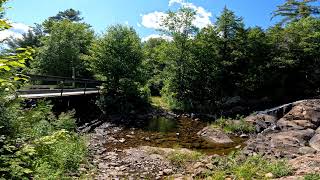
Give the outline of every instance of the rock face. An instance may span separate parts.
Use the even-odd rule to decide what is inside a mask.
[[[306,129],[310,128],[315,129],[320,125],[320,103],[317,99],[312,101],[307,101],[294,105],[292,109],[282,118],[277,122],[278,127],[283,130],[292,129]]]
[[[213,128],[209,126],[206,127],[197,133],[197,134],[205,140],[211,143],[218,144],[224,144],[233,143],[233,142],[222,130],[215,128]]]
[[[311,138],[309,142],[309,145],[313,148],[318,151],[320,151],[320,134],[317,134]]]
[[[294,168],[295,172],[294,174],[297,176],[302,175],[313,173],[320,173],[320,155],[319,153],[317,154],[309,154],[301,156],[289,161],[288,163]]]
[[[246,121],[255,125],[257,129],[257,132],[262,132],[255,137],[249,140],[245,149],[244,150],[245,154],[253,154],[258,153],[266,155],[271,155],[277,157],[295,158],[305,154],[315,153],[316,151],[320,151],[320,129],[316,129],[320,126],[320,100],[309,100],[294,104],[291,110],[281,118],[278,121],[275,117],[261,114],[247,117]]]
[[[254,125],[258,133],[261,132],[269,127],[270,127],[275,124],[277,120],[275,116],[268,115],[264,114],[260,114],[256,115],[251,115],[245,118],[245,121]]]

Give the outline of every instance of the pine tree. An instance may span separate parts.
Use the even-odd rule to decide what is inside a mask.
[[[282,25],[288,22],[297,21],[300,19],[305,18],[311,16],[319,16],[320,14],[320,7],[316,5],[315,5],[311,3],[318,2],[320,1],[318,0],[288,0],[282,5],[278,6],[278,9],[273,13],[273,17],[280,16],[284,17],[283,18],[280,22],[281,26]]]

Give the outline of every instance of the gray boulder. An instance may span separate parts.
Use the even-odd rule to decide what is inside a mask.
[[[233,142],[229,136],[225,134],[222,130],[217,128],[213,128],[209,126],[206,127],[197,133],[198,135],[206,141],[211,143],[220,144],[226,144],[233,143]]]

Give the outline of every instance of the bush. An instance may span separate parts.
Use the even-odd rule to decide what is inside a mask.
[[[312,173],[313,174],[308,174],[304,176],[304,180],[319,180],[320,178],[320,174]]]
[[[212,124],[213,127],[217,127],[223,129],[225,132],[230,133],[251,133],[255,132],[255,128],[252,124],[248,123],[241,117],[237,120],[233,120],[228,118],[228,119],[221,117]]]
[[[68,131],[74,131],[76,127],[76,120],[73,118],[75,114],[75,111],[69,111],[71,112],[64,113],[64,112],[60,114],[58,118],[55,122],[54,124],[57,129],[64,129]]]
[[[190,152],[184,152],[181,150],[174,150],[173,152],[169,153],[167,157],[173,165],[180,167],[182,167],[186,166],[187,163],[194,162],[200,159],[203,155],[199,152],[194,151]]]
[[[81,163],[85,162],[87,152],[86,147],[85,140],[73,131],[75,128],[75,120],[73,117],[74,112],[63,113],[57,117],[51,111],[52,106],[42,100],[35,108],[27,109],[23,109],[18,102],[7,105],[5,109],[13,114],[6,120],[10,123],[4,128],[8,128],[8,133],[4,134],[1,130],[0,139],[0,178],[9,179],[65,179],[71,173],[76,173]]]
[[[275,161],[277,162],[270,163],[267,168],[269,172],[270,171],[273,174],[275,178],[278,178],[286,176],[291,174],[292,172],[292,168],[288,166],[286,161]]]
[[[35,141],[35,148],[37,155],[33,164],[35,171],[35,177],[38,179],[42,179],[47,177],[51,177],[48,179],[59,179],[65,175],[72,172],[76,172],[79,167],[80,163],[84,162],[87,151],[86,150],[86,145],[83,139],[77,135],[64,130],[60,130],[52,134],[53,135],[43,137]]]
[[[268,173],[272,173],[275,178],[278,178],[290,175],[292,172],[292,168],[287,165],[286,161],[270,160],[258,155],[254,156],[246,157],[237,153],[233,153],[228,156],[219,158],[213,160],[213,163],[215,166],[211,176],[215,180],[220,180],[230,177],[233,179],[265,179],[265,175]]]

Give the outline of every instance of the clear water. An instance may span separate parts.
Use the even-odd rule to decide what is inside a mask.
[[[109,150],[122,149],[132,148],[130,147],[147,146],[173,148],[177,147],[186,148],[202,152],[208,154],[217,154],[221,155],[230,153],[232,151],[236,150],[235,146],[236,147],[240,145],[243,146],[246,139],[241,138],[237,137],[230,137],[233,139],[234,143],[223,145],[210,143],[205,141],[196,134],[207,125],[207,123],[191,120],[193,119],[187,118],[169,119],[162,117],[158,118],[152,119],[139,128],[125,128],[121,130],[114,133],[113,136],[116,139],[125,139],[125,142],[111,143],[107,143],[105,147]]]

